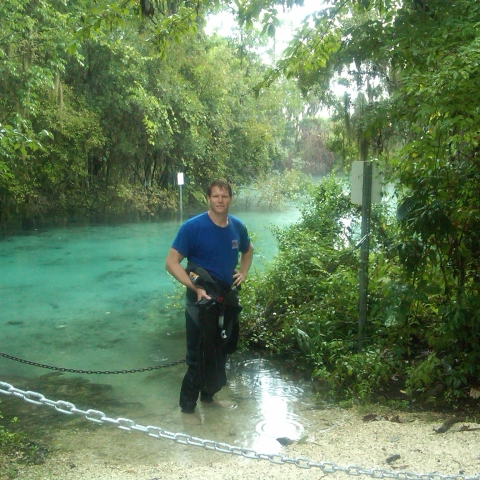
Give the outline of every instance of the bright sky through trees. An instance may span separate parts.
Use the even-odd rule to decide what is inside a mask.
[[[275,46],[276,54],[278,57],[291,39],[296,29],[299,27],[306,16],[320,9],[322,4],[322,0],[304,0],[304,6],[294,6],[293,8],[283,11],[279,6],[279,17],[282,22],[281,27],[277,29],[275,41]],[[211,33],[215,31],[220,35],[225,36],[230,36],[236,25],[231,13],[227,12],[223,12],[211,17],[208,22],[207,33]]]

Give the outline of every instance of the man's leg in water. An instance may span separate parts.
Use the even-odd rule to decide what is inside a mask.
[[[201,338],[201,332],[190,315],[186,311],[186,330],[187,350],[186,361],[188,368],[183,380],[180,395],[180,401],[179,403],[183,413],[194,413],[198,397],[201,389],[200,384],[199,361],[198,355]]]
[[[190,315],[186,311],[186,323],[187,353],[186,360],[188,368],[183,380],[180,395],[180,404],[183,413],[194,413],[199,395],[202,403],[211,404],[219,404],[219,402],[215,402],[213,397],[226,383],[226,376],[225,367],[227,355],[222,353],[221,349],[212,344],[207,346],[209,354],[204,359],[207,363],[207,371],[203,372],[200,370],[203,368],[200,364],[201,334],[200,329]],[[207,382],[209,385],[208,390],[201,387],[205,382],[204,375],[213,381]]]

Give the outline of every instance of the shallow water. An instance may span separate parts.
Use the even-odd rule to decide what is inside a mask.
[[[9,237],[0,242],[0,352],[41,364],[90,371],[122,371],[168,364],[185,358],[185,342],[183,308],[174,306],[174,300],[181,304],[181,290],[164,269],[164,259],[180,223],[180,219],[147,223],[130,223],[115,225],[58,227]],[[0,357],[0,379],[22,389],[38,392],[50,399],[72,402],[80,409],[99,409],[112,418],[122,416],[143,425],[155,425],[174,432],[183,431],[202,437],[268,452],[278,452],[281,446],[276,439],[282,437],[299,440],[307,427],[301,413],[313,403],[309,387],[303,380],[290,377],[269,361],[249,355],[232,355],[229,365],[229,385],[220,392],[219,398],[233,403],[235,407],[215,410],[199,406],[201,430],[184,424],[178,406],[178,392],[185,370],[184,364],[133,374],[99,375],[82,375],[66,372],[61,373]],[[234,211],[254,234],[256,250],[255,268],[260,268],[277,253],[274,239],[269,229],[270,225],[284,226],[298,218],[298,211],[291,209],[282,212]]]

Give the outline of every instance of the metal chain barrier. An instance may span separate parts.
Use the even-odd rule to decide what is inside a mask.
[[[448,475],[433,473],[425,474],[403,471],[397,472],[378,468],[368,469],[353,465],[345,466],[340,466],[332,462],[314,462],[304,457],[292,458],[279,454],[265,454],[259,453],[252,449],[233,446],[228,444],[199,438],[182,433],[173,433],[156,426],[142,426],[127,418],[109,418],[103,412],[93,409],[83,410],[77,409],[73,403],[60,400],[56,401],[49,400],[41,394],[31,391],[22,391],[5,382],[0,382],[0,393],[6,395],[13,395],[35,405],[44,405],[55,408],[58,412],[68,414],[77,414],[92,422],[96,423],[113,425],[128,432],[137,431],[158,439],[167,439],[179,444],[198,447],[211,451],[240,456],[254,460],[267,460],[275,464],[290,464],[303,469],[318,468],[325,474],[341,472],[354,476],[366,475],[375,478],[389,478],[407,480],[480,480],[480,476]]]
[[[150,371],[177,365],[180,364],[185,363],[184,359],[173,362],[152,367],[148,367],[137,369],[126,370],[106,371],[83,370],[52,366],[31,361],[12,356],[4,353],[0,352],[0,356],[11,360],[30,365],[43,368],[64,372],[84,374],[123,374],[138,373],[148,371]]]

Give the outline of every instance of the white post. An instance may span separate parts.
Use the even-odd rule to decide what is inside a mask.
[[[183,172],[179,172],[177,175],[177,183],[179,187],[180,201],[180,216],[181,220],[183,216],[183,206],[182,191],[182,187],[184,183],[184,174]]]

